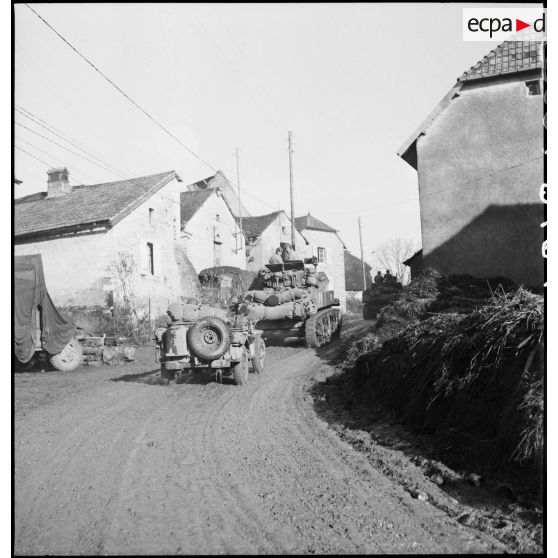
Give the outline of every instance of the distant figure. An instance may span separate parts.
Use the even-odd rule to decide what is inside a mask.
[[[283,259],[281,253],[282,251],[280,247],[276,249],[274,254],[270,257],[269,263],[272,264],[281,264],[283,263]]]
[[[376,285],[380,285],[384,283],[384,278],[380,270],[379,269],[377,273],[374,277],[374,284]]]
[[[296,259],[295,253],[294,253],[290,244],[286,244],[284,247],[283,256],[283,260],[284,262],[291,261]]]
[[[397,278],[391,274],[390,270],[388,268],[385,273],[384,280],[386,284],[393,284],[397,282]]]

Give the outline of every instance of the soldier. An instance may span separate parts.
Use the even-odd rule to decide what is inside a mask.
[[[393,284],[397,282],[397,278],[391,274],[390,270],[388,268],[385,273],[384,280],[386,284]]]
[[[374,284],[376,285],[380,285],[384,283],[384,278],[380,270],[378,270],[378,271],[374,278]]]
[[[290,244],[287,244],[284,246],[283,259],[285,262],[294,260],[297,258],[296,257],[294,253]]]
[[[282,250],[279,246],[275,251],[275,252],[270,258],[269,263],[272,264],[278,264],[283,263],[283,259],[281,255]]]

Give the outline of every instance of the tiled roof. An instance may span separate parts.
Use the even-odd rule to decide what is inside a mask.
[[[188,189],[191,190],[204,190],[208,188],[211,188],[211,182],[213,182],[220,171],[217,171],[219,172],[206,178],[198,181],[189,185],[188,184]]]
[[[463,73],[459,79],[461,82],[513,73],[521,71],[542,68],[542,42],[538,41],[506,41],[498,46],[487,55],[468,70]]]
[[[67,227],[92,225],[96,223],[108,226],[112,226],[170,181],[178,176],[173,170],[162,173],[114,182],[85,186],[74,186],[71,192],[59,197],[48,198],[45,191],[14,200],[14,237],[26,235],[40,235]]]
[[[202,206],[209,197],[216,194],[215,189],[208,189],[206,190],[192,191],[182,192],[180,195],[180,209],[181,207],[180,217],[181,223],[187,223]]]
[[[300,232],[306,229],[313,230],[336,233],[338,231],[328,225],[312,216],[308,213],[306,216],[300,217],[295,218],[295,225],[298,231]]]
[[[276,218],[283,211],[277,211],[272,213],[260,216],[246,217],[242,218],[242,226],[244,234],[246,238],[255,237],[259,237]]]

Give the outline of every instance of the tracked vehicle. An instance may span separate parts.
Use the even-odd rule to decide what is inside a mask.
[[[398,282],[391,283],[393,284],[379,285],[373,284],[366,290],[362,291],[363,299],[363,319],[368,320],[376,319],[380,310],[395,300],[401,292],[402,288],[402,284]]]
[[[316,348],[328,344],[335,336],[340,334],[342,319],[339,303],[332,290],[328,290],[329,281],[325,273],[317,271],[317,258],[310,258],[303,260],[290,261],[280,264],[269,264],[259,272],[262,288],[258,290],[248,291],[238,309],[237,319],[241,323],[243,319],[257,324],[258,329],[263,330],[266,339],[277,342],[296,340],[305,342],[307,346]]]

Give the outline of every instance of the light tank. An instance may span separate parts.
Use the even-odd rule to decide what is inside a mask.
[[[367,320],[376,319],[380,310],[385,306],[392,303],[398,296],[401,292],[402,288],[402,284],[399,282],[395,282],[390,284],[383,284],[379,285],[373,284],[366,290],[362,291],[363,309],[363,319]]]
[[[324,272],[317,272],[317,258],[308,258],[304,260],[287,261],[281,264],[269,264],[259,272],[261,282],[263,286],[259,289],[246,292],[237,310],[237,319],[240,323],[246,320],[257,324],[258,329],[263,330],[265,337],[272,341],[302,340],[307,346],[317,348],[329,343],[335,336],[340,334],[342,318],[338,300],[334,295],[334,290],[328,290],[329,280]]]

